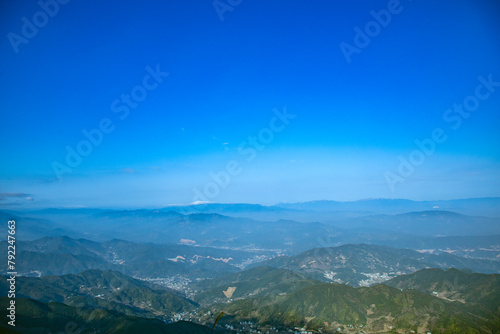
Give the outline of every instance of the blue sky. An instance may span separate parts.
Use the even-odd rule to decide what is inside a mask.
[[[53,16],[47,15],[36,1],[3,2],[0,6],[0,83],[0,134],[2,162],[0,166],[0,207],[68,206],[151,207],[205,200],[216,202],[247,202],[267,204],[321,199],[348,200],[377,197],[421,200],[500,196],[500,85],[500,34],[500,6],[497,1],[297,1],[233,1],[205,2],[168,1],[124,2],[76,1],[43,1]],[[414,142],[430,140],[435,129],[442,129],[441,140],[426,155]],[[100,128],[101,124],[109,132],[96,137],[94,146],[82,132]],[[463,103],[472,103],[466,117],[446,110]],[[77,151],[79,143],[83,154],[70,166],[66,160],[68,149]],[[370,42],[356,46],[356,26],[366,35]],[[341,48],[341,42],[358,48],[347,60]],[[375,21],[373,13],[390,13],[383,26]],[[411,164],[409,173],[405,173],[401,158]],[[294,114],[284,121],[275,115]],[[248,137],[258,138],[256,147]],[[228,173],[227,165],[232,163],[233,173]],[[134,95],[128,103],[122,98]]]

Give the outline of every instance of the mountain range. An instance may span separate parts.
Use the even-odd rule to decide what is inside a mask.
[[[144,330],[153,333],[208,333],[218,314],[225,312],[216,329],[220,333],[283,333],[308,331],[314,333],[428,333],[495,333],[500,331],[500,217],[497,213],[498,197],[451,201],[426,202],[380,199],[349,202],[320,201],[301,203],[283,203],[272,206],[249,204],[220,204],[212,203],[138,210],[80,209],[46,209],[30,211],[0,211],[0,219],[16,221],[16,295],[19,326],[11,328],[4,318],[0,323],[1,332],[45,333],[68,331],[67,325],[81,327],[86,332],[130,333]],[[7,259],[8,241],[0,241],[0,255]],[[3,297],[9,289],[5,276],[0,283]],[[7,224],[2,224],[0,232],[7,233]],[[7,275],[6,267],[0,269],[0,274]]]
[[[223,320],[229,324],[251,319],[263,326],[284,327],[303,327],[309,330],[338,331],[365,331],[369,333],[398,332],[407,332],[458,333],[478,332],[483,333],[496,333],[500,328],[500,320],[498,292],[500,275],[469,274],[453,269],[445,271],[437,269],[425,269],[412,274],[396,278],[385,283],[372,286],[356,288],[341,284],[311,282],[302,288],[288,290],[277,295],[261,294],[257,293],[250,297],[213,305],[210,310],[223,309],[229,314]],[[432,286],[446,286],[450,278],[458,276],[461,285],[453,293],[458,293],[466,300],[455,301],[442,295],[442,290],[438,293],[430,292],[428,284]],[[267,281],[259,284],[258,280],[252,283],[257,292],[261,288],[266,289]],[[401,285],[404,281],[405,288],[395,288],[390,285]],[[472,291],[464,286],[465,281],[469,287]],[[473,291],[482,291],[478,295]],[[235,287],[238,283],[231,282]]]
[[[141,243],[153,242],[160,244],[170,243],[222,248],[228,248],[254,252],[259,251],[289,254],[293,255],[314,248],[363,243],[409,248],[423,250],[456,252],[464,256],[495,259],[500,256],[500,218],[466,216],[462,214],[437,210],[390,215],[382,214],[348,218],[326,223],[313,222],[305,223],[290,220],[264,221],[227,216],[215,213],[202,213],[184,214],[172,211],[150,210],[124,210],[120,211],[82,210],[41,210],[34,217],[17,216],[4,212],[0,215],[7,219],[12,217],[18,220],[22,226],[34,226],[27,235],[22,228],[17,239],[24,240],[32,240],[38,237],[67,235],[73,238],[103,241],[118,239]],[[0,231],[6,232],[6,226],[1,226]]]
[[[500,261],[485,259],[466,258],[444,252],[437,254],[370,244],[348,244],[340,246],[316,248],[294,255],[281,255],[271,252],[256,251],[252,252],[223,248],[202,247],[172,244],[134,243],[117,239],[101,243],[83,239],[74,239],[67,237],[47,237],[38,240],[18,242],[17,251],[19,258],[23,259],[19,264],[17,269],[20,275],[35,276],[76,273],[89,269],[114,270],[136,277],[163,282],[166,286],[183,285],[192,280],[219,277],[224,274],[235,273],[247,268],[266,266],[284,269],[307,274],[311,279],[349,284],[353,286],[367,285],[382,282],[398,275],[406,274],[425,268],[450,268],[467,269],[483,273],[500,273]],[[7,256],[7,242],[3,240],[0,244],[0,256]],[[8,269],[4,268],[0,272],[5,274]]]
[[[365,331],[369,333],[382,332],[399,332],[466,333],[470,332],[495,333],[500,329],[500,275],[470,273],[457,270],[426,269],[394,278],[382,284],[356,288],[345,284],[325,283],[310,279],[306,275],[287,270],[265,267],[257,267],[237,274],[233,274],[217,279],[191,283],[196,299],[200,301],[201,306],[173,291],[111,271],[88,270],[77,275],[47,276],[40,278],[21,277],[17,278],[18,292],[16,301],[18,328],[24,333],[48,333],[48,329],[61,330],[70,323],[75,327],[83,326],[86,331],[104,330],[108,333],[131,333],[139,330],[154,333],[208,333],[208,328],[193,322],[210,325],[221,310],[225,313],[219,324],[229,333],[235,332],[242,328],[280,331],[289,328],[306,328],[310,331],[333,332]],[[0,326],[7,333],[18,333],[6,327],[6,319],[2,319]],[[169,323],[181,316],[186,321]],[[6,280],[2,280],[2,290],[7,291]]]

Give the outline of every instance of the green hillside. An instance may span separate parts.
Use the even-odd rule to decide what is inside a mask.
[[[489,274],[467,273],[454,269],[443,270],[439,269],[426,269],[407,275],[403,275],[392,279],[384,283],[384,284],[404,290],[413,289],[436,296],[443,299],[457,301],[463,303],[478,303],[492,310],[496,309],[500,300],[500,275],[496,274]]]
[[[180,275],[192,278],[205,278],[214,277],[220,274],[231,273],[240,270],[237,266],[243,262],[253,258],[255,254],[242,251],[171,244],[158,244],[148,243],[142,244],[116,239],[100,243],[84,239],[74,239],[67,237],[48,237],[32,241],[19,241],[16,248],[18,257],[23,259],[16,268],[20,275],[33,276],[75,274],[88,269],[113,270],[141,278],[153,278]],[[0,241],[0,256],[7,257],[7,241]],[[7,269],[0,267],[0,274],[5,274]]]
[[[58,333],[76,333],[81,330],[82,334],[91,333],[126,334],[145,333],[152,334],[179,334],[183,333],[202,334],[209,334],[211,330],[207,327],[188,322],[181,322],[169,324],[159,320],[124,315],[118,312],[100,309],[90,309],[70,306],[55,302],[45,303],[23,298],[16,298],[16,327],[7,325],[7,318],[3,316],[0,322],[0,332],[7,333],[41,334]],[[7,297],[0,297],[0,305],[7,305],[9,301]],[[217,333],[229,333],[229,331],[217,331]]]
[[[157,315],[170,316],[176,313],[192,311],[196,308],[196,304],[170,291],[154,289],[148,283],[137,280],[120,273],[112,271],[89,270],[76,275],[71,274],[60,276],[45,276],[40,278],[26,277],[17,277],[16,282],[17,296],[24,297],[44,302],[58,302],[81,307],[100,308],[110,310],[117,310],[126,314],[146,316],[153,316]],[[7,280],[1,279],[0,284],[2,291],[8,291]]]
[[[203,305],[212,304],[215,302],[225,302],[244,298],[260,296],[275,296],[284,295],[310,285],[320,283],[309,278],[299,273],[287,270],[268,267],[258,267],[248,270],[210,280],[204,280],[191,285],[191,288],[202,292],[195,296],[195,300]],[[231,290],[231,294],[226,296],[224,292],[228,293]]]
[[[285,297],[274,300],[268,297],[252,298],[236,301],[228,305],[215,305],[213,309],[224,309],[228,314],[224,321],[235,323],[242,321],[254,321],[262,326],[291,327],[306,327],[312,330],[341,327],[363,329],[369,333],[388,332],[393,329],[399,332],[414,330],[418,332],[432,331],[432,333],[496,333],[500,328],[500,314],[479,304],[466,304],[446,301],[415,290],[404,291],[384,285],[356,288],[345,285],[329,283],[308,286]],[[496,305],[500,307],[500,299]]]
[[[445,253],[437,255],[420,253],[409,249],[400,249],[384,246],[361,244],[353,245],[349,244],[335,247],[313,249],[292,257],[279,257],[260,263],[261,266],[268,266],[296,271],[307,275],[314,279],[346,284],[353,286],[366,286],[382,282],[399,275],[411,273],[424,268],[466,268],[477,272],[492,273],[500,273],[500,261],[473,259],[460,257]]]

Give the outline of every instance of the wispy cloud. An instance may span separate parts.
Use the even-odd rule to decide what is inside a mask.
[[[0,202],[2,206],[2,207],[17,206],[25,204],[28,200],[28,202],[33,202],[34,200],[33,195],[28,193],[12,192],[14,193],[0,193]]]
[[[136,170],[129,168],[124,168],[120,170],[123,171],[121,172],[132,174],[130,173],[135,173],[136,171]]]
[[[10,198],[24,198],[28,200],[33,200],[32,195],[27,193],[0,193],[0,201],[9,199]]]

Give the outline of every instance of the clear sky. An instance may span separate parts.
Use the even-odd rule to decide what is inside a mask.
[[[323,199],[352,200],[367,198],[406,198],[416,200],[500,196],[500,5],[496,0],[309,1],[255,1],[243,0],[191,1],[113,1],[43,0],[37,1],[3,1],[0,5],[0,144],[0,207],[155,207],[192,201],[274,203]]]

